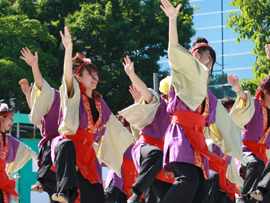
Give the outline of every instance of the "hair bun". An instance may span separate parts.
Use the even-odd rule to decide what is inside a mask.
[[[193,42],[192,47],[195,47],[197,43],[198,44],[203,43],[208,44],[208,42],[204,37],[200,37],[198,38]]]

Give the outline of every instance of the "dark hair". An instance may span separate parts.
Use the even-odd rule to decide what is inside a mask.
[[[130,127],[130,123],[121,115],[120,114],[116,114],[115,117],[122,123],[124,127]]]
[[[260,92],[261,94],[261,98],[264,98],[265,94],[264,95],[264,90],[268,90],[267,91],[270,95],[270,74],[268,75],[263,79],[259,82],[257,90],[257,92]]]
[[[14,114],[13,109],[14,108],[8,108],[8,105],[4,103],[4,105],[7,105],[7,108],[3,109],[5,110],[0,111],[0,116],[1,116],[7,113],[11,113]],[[4,116],[5,117],[8,115]],[[3,104],[2,103],[2,105],[3,105]],[[1,106],[1,105],[0,104],[0,106]]]
[[[73,68],[73,73],[75,77],[77,71],[81,65],[85,62],[84,60],[86,57],[82,54],[78,52],[77,52],[75,56],[75,57],[72,58]],[[78,75],[81,76],[84,69],[86,69],[91,76],[93,72],[97,72],[98,74],[98,70],[95,64],[91,63],[85,63],[80,70]],[[101,96],[102,95],[95,90],[93,90],[93,97],[100,98]],[[99,80],[98,82],[100,82]]]
[[[232,106],[234,105],[235,101],[234,99],[228,96],[225,97],[220,100],[221,104],[225,107]]]
[[[213,67],[216,62],[216,54],[214,50],[212,48],[208,47],[201,47],[197,49],[198,53],[201,55],[207,50],[209,50],[210,54],[211,57],[213,61],[212,66],[212,70],[211,68],[209,79],[211,80],[213,73]],[[208,46],[208,42],[204,37],[200,37],[196,39],[195,40],[192,45],[192,49],[191,47],[190,51],[193,50],[193,49],[201,44],[207,44]]]

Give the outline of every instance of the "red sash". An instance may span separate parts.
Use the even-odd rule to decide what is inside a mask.
[[[196,155],[196,151],[201,155],[202,155],[206,158],[212,161],[216,161],[219,157],[208,149],[205,139],[203,131],[204,130],[205,120],[206,117],[199,114],[186,111],[176,111],[173,116],[172,123],[178,124],[182,126],[186,135],[186,136],[189,141],[195,152],[195,157],[194,164],[202,168],[205,179],[206,179],[210,178],[208,177],[202,161],[201,156],[197,157]]]
[[[153,138],[148,136],[144,134],[141,135],[139,140],[142,141],[146,142],[148,144],[155,146],[159,148],[163,151],[164,142]],[[158,174],[156,178],[162,181],[170,183],[174,183],[174,177],[173,173],[165,171],[163,168]]]
[[[124,183],[123,188],[124,186],[124,191],[125,191],[127,195],[127,199],[131,197],[133,193],[132,185],[135,183],[135,179],[138,175],[138,173],[135,166],[133,161],[127,158],[123,158],[123,162],[122,166],[123,172]]]
[[[219,159],[215,161],[209,161],[209,165],[212,170],[216,171],[219,175],[219,185],[222,190],[228,193],[228,195],[233,202],[235,198],[235,193],[239,195],[239,197],[241,193],[240,191],[240,187],[237,185],[231,182],[226,178],[227,162],[221,158],[219,156]]]
[[[99,178],[98,174],[95,167],[95,163],[96,155],[93,146],[94,140],[94,136],[93,134],[81,129],[78,129],[75,135],[65,135],[64,137],[73,141],[75,147],[76,153],[76,160],[77,168],[82,174],[82,175],[92,183],[96,183]]]
[[[265,166],[268,160],[266,153],[267,147],[263,144],[256,143],[251,141],[243,141],[243,145],[247,146],[251,151],[252,152],[260,159],[264,161],[265,164]]]

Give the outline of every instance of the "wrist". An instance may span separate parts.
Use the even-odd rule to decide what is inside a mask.
[[[238,95],[240,93],[242,89],[238,86],[234,88],[235,91]]]

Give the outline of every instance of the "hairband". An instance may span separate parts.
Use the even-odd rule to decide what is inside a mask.
[[[12,113],[13,115],[13,112],[6,112],[8,113],[3,113],[5,114],[1,115],[3,117],[7,115]]]
[[[91,63],[91,60],[88,58],[84,58],[83,61],[84,61],[80,66],[76,72],[76,76],[77,74],[78,76],[81,69],[85,64],[90,63]]]
[[[202,47],[207,47],[213,49],[212,47],[207,44],[202,44],[200,45],[199,45],[191,50],[191,53],[193,53],[198,49]]]

